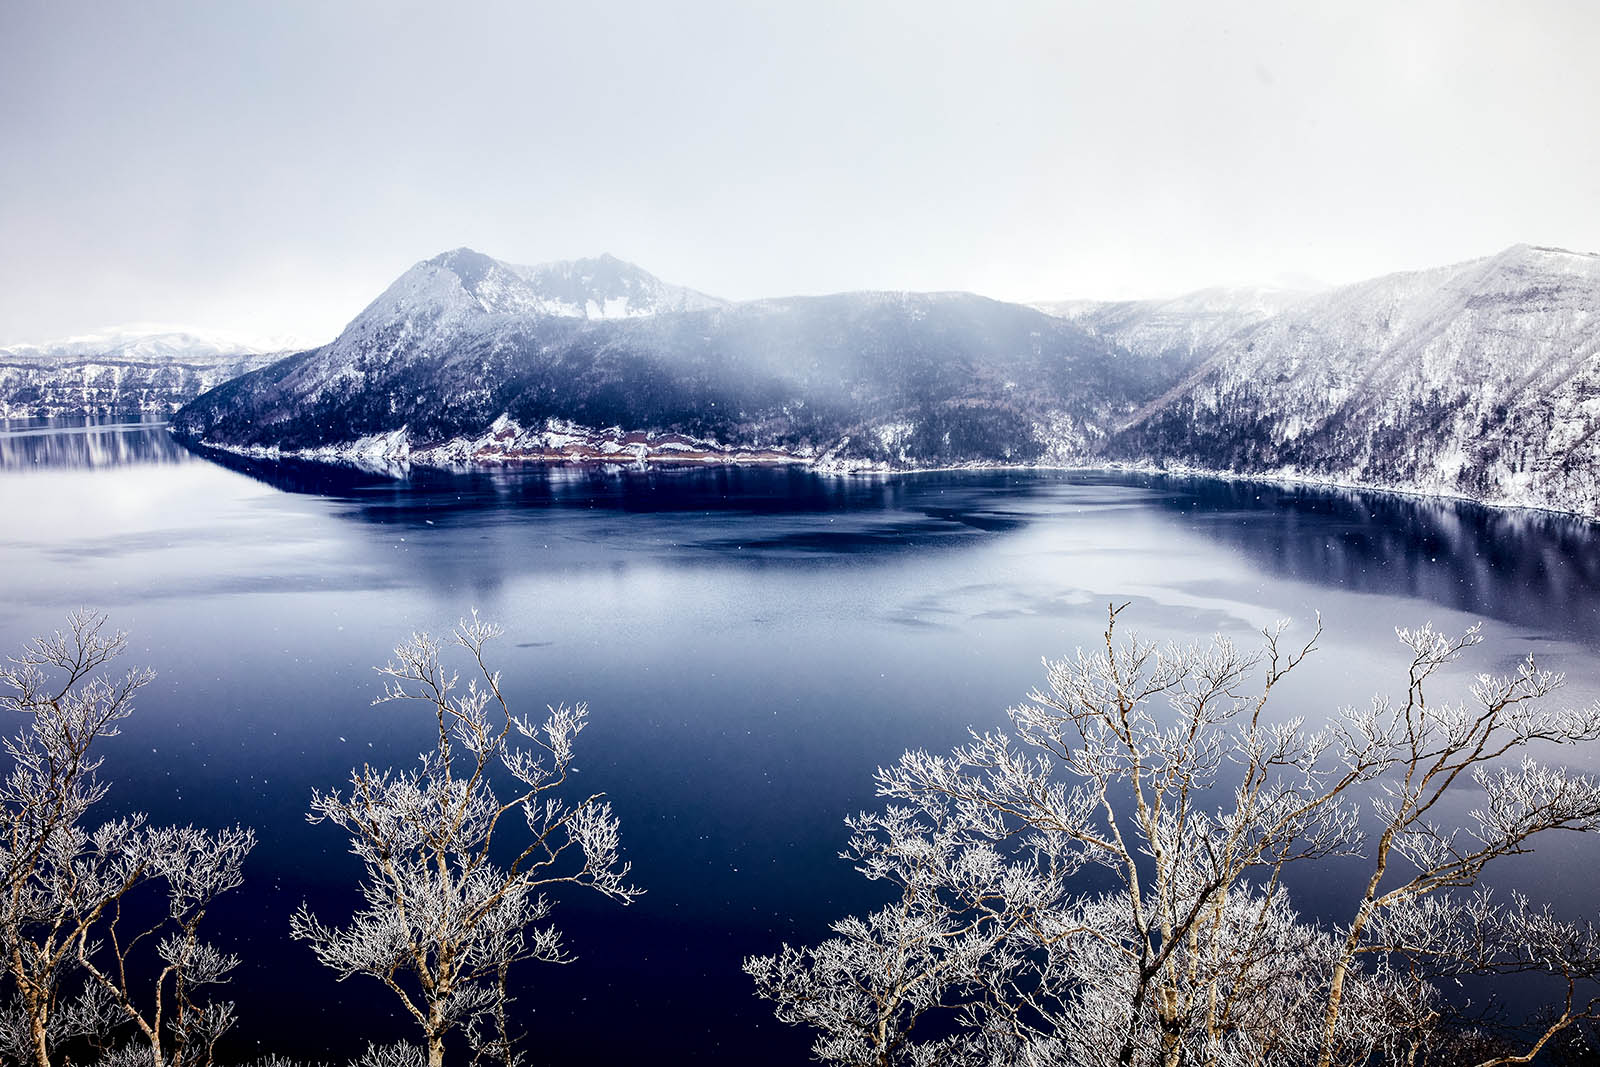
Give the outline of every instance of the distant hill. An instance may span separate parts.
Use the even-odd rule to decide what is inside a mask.
[[[268,364],[285,355],[215,332],[169,327],[128,327],[37,345],[18,345],[0,348],[0,418],[67,416],[98,416],[141,413],[168,414],[206,390],[229,379]]]

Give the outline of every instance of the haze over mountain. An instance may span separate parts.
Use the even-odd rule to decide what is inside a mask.
[[[231,383],[183,410],[175,424],[181,433],[228,446],[299,450],[348,448],[393,459],[447,446],[451,459],[584,452],[583,434],[611,428],[695,439],[672,443],[677,452],[735,449],[860,464],[918,465],[972,462],[1063,462],[1086,453],[1110,425],[1161,393],[1183,370],[1112,348],[1074,324],[1026,307],[966,294],[859,293],[728,303],[661,282],[640,269],[612,260],[591,261],[604,268],[516,268],[463,248],[417,264],[363,311],[332,343]],[[650,453],[650,441],[610,442],[620,454]],[[503,416],[494,442],[478,440]]]
[[[1202,290],[1169,299],[1122,301],[1067,300],[1033,304],[1047,313],[1076,322],[1089,332],[1140,355],[1203,358],[1231,336],[1285,310],[1309,295],[1304,291],[1255,287],[1221,287]]]
[[[534,268],[513,267],[464,248],[418,263],[330,343],[222,385],[179,412],[174,427],[189,439],[259,454],[310,454],[380,463],[461,463],[515,458],[780,458],[851,469],[995,463],[1082,465],[1125,463],[1423,491],[1596,514],[1600,506],[1600,364],[1600,257],[1518,245],[1493,257],[1433,270],[1397,274],[1321,293],[1211,289],[1173,300],[1021,306],[961,293],[855,293],[731,303],[675,286],[610,257]]]
[[[728,306],[728,302],[681,286],[670,285],[638,267],[607,254],[595,258],[561,261],[526,267],[509,267],[533,288],[547,313],[596,319],[631,318],[673,311],[694,311]],[[466,248],[447,255],[476,256]]]

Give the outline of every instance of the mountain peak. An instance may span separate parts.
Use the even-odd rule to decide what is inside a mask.
[[[1590,273],[1600,267],[1600,254],[1592,252],[1580,252],[1556,246],[1516,243],[1494,255],[1454,266],[1467,267],[1475,265],[1513,266],[1526,269],[1551,270],[1561,273]],[[1451,271],[1454,267],[1437,269]]]
[[[1519,243],[1511,246],[1502,254],[1521,254],[1536,253],[1594,259],[1600,257],[1600,253],[1590,252],[1581,252],[1557,246],[1549,246],[1523,243]]]
[[[482,313],[532,314],[541,311],[539,298],[513,270],[489,256],[467,247],[459,247],[415,264],[392,283],[352,324],[403,319],[418,313],[456,315]]]
[[[697,291],[668,283],[635,264],[606,252],[599,256],[509,268],[535,288],[550,304],[549,313],[592,319],[638,318],[664,312],[703,310],[726,307],[727,302]]]
[[[608,252],[592,257],[525,266],[506,263],[463,245],[420,262],[393,284],[389,294],[408,307],[423,303],[442,307],[460,305],[463,310],[592,319],[637,318],[664,312],[725,308],[727,302],[685,287],[669,284],[642,268]]]
[[[641,318],[659,313],[724,307],[725,302],[682,287],[669,285],[638,267],[607,254],[594,259],[583,259],[526,267],[507,263],[462,245],[414,264],[351,322],[334,345],[333,359],[346,349],[375,352],[425,335],[436,350],[449,349],[464,336],[492,327],[498,317],[587,319]]]
[[[458,266],[480,266],[497,262],[492,258],[467,246],[460,247],[443,252],[423,262],[427,264],[453,270]]]
[[[435,265],[448,266],[458,259],[488,259],[492,258],[468,246],[460,246],[440,253],[424,262]]]
[[[1560,247],[1525,244],[1516,244],[1482,262],[1483,280],[1478,283],[1493,288],[1500,286],[1525,287],[1529,284],[1593,286],[1600,285],[1600,255],[1573,251]],[[1487,282],[1490,277],[1500,278],[1498,283]]]
[[[455,274],[468,292],[474,292],[480,283],[502,264],[492,258],[467,247],[463,246],[440,254],[424,262],[429,266],[437,267]]]

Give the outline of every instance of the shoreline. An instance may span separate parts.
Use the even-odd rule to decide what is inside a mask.
[[[893,466],[879,462],[852,463],[833,458],[833,451],[814,457],[767,448],[735,449],[704,442],[694,442],[705,447],[650,451],[640,441],[633,449],[604,452],[589,447],[535,452],[468,453],[460,440],[436,446],[391,451],[381,448],[404,430],[377,436],[366,448],[358,447],[367,439],[338,446],[288,450],[272,446],[233,446],[177,434],[168,423],[168,432],[191,447],[273,462],[310,462],[351,468],[401,478],[411,466],[448,471],[489,470],[511,466],[604,467],[802,467],[814,473],[838,477],[884,477],[969,471],[1022,471],[1091,474],[1133,474],[1154,477],[1202,479],[1289,488],[1333,490],[1468,504],[1496,511],[1527,511],[1600,525],[1600,516],[1542,504],[1501,499],[1484,499],[1440,490],[1273,473],[1252,474],[1183,465],[1169,466],[1114,460],[1078,463],[1015,463],[980,461],[926,466]],[[680,435],[661,435],[678,440]]]

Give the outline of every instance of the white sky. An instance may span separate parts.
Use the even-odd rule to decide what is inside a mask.
[[[731,298],[866,288],[967,289],[1007,299],[1155,296],[1216,284],[1339,281],[1487,255],[1518,241],[1600,250],[1600,3],[1590,2],[986,2],[645,2],[561,3],[114,2],[3,0],[0,20],[0,343],[44,340],[131,320],[178,321],[254,334],[326,340],[410,263],[461,244],[519,263],[613,252],[673,281]]]

